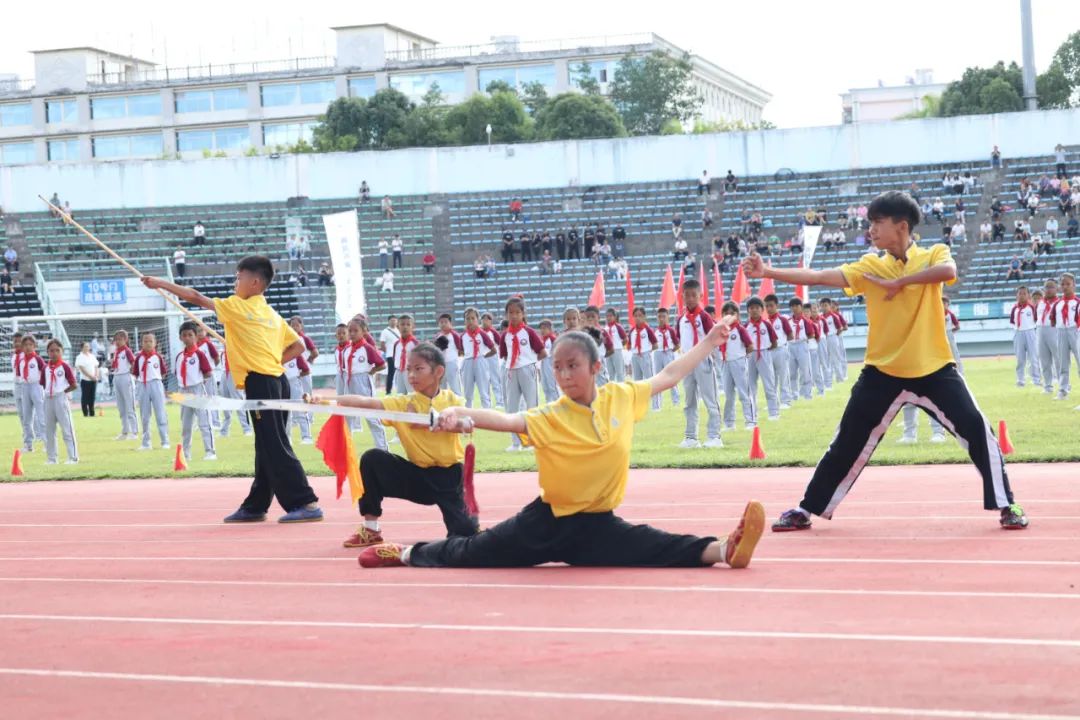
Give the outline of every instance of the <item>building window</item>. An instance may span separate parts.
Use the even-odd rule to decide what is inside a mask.
[[[31,142],[22,142],[20,143],[8,143],[0,144],[0,164],[30,164],[35,162],[35,157],[34,144]]]
[[[554,90],[556,78],[555,68],[554,64],[543,64],[541,65],[508,66],[480,69],[478,75],[480,89],[484,92],[491,82],[498,80],[505,82],[513,88],[522,89],[527,83],[540,82],[550,94]]]
[[[286,146],[294,145],[302,139],[310,144],[313,139],[313,129],[319,123],[313,122],[303,122],[299,123],[287,123],[265,124],[263,128],[263,145],[267,147]]]
[[[163,155],[163,139],[161,133],[146,133],[131,135],[112,135],[100,136],[92,138],[93,157],[108,159],[144,157],[157,157]]]
[[[406,95],[410,100],[419,101],[430,89],[432,85],[437,83],[441,92],[449,103],[458,102],[464,98],[465,90],[464,71],[440,71],[409,74],[391,75],[390,80],[390,86]]]
[[[14,103],[0,104],[0,127],[7,127],[28,125],[32,125],[32,114],[31,105],[28,101],[27,103]]]
[[[96,119],[110,119],[128,117],[140,117],[161,115],[161,97],[159,93],[150,94],[109,96],[95,97],[91,99],[91,118]]]
[[[614,80],[615,75],[618,64],[618,60],[595,60],[580,59],[568,61],[570,85],[576,89],[580,87],[578,80],[580,74],[579,67],[587,62],[590,67],[590,75],[602,85],[602,90],[606,91],[606,85]]]
[[[349,97],[370,98],[376,93],[376,82],[373,76],[361,77],[349,78],[348,83],[349,93]]]
[[[47,142],[48,162],[70,162],[79,160],[79,146],[77,138],[64,138],[66,139],[51,140]]]
[[[177,148],[179,152],[189,152],[243,150],[250,146],[250,132],[246,126],[182,131],[177,132]]]
[[[178,92],[175,97],[175,111],[179,113],[225,111],[223,110],[245,109],[247,105],[247,93],[245,87],[228,87],[215,89]]]
[[[265,84],[261,86],[261,102],[264,107],[285,106],[303,104],[327,104],[335,98],[335,87],[333,79],[299,83]]]
[[[75,123],[78,119],[77,104],[76,99],[51,100],[46,102],[46,119],[48,124],[61,123]]]

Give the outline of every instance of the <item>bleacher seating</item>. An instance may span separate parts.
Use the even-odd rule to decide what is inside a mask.
[[[8,318],[22,316],[42,315],[42,309],[34,286],[16,286],[12,294],[7,294],[0,296],[0,318]]]

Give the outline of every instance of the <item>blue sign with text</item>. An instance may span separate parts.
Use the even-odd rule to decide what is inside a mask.
[[[112,279],[110,280],[84,280],[80,282],[80,305],[105,305],[126,303],[126,287],[124,279]]]

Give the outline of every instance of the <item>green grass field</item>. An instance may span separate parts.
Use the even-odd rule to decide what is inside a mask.
[[[674,447],[683,437],[684,421],[682,408],[671,408],[669,395],[665,395],[663,409],[646,417],[637,427],[631,461],[634,467],[704,467],[813,466],[831,440],[859,367],[852,366],[849,381],[834,389],[823,398],[799,402],[777,422],[763,422],[762,434],[767,460],[749,461],[750,433],[742,430],[724,433],[725,449],[684,450]],[[15,480],[60,480],[90,478],[133,478],[177,476],[249,476],[253,470],[252,438],[240,435],[234,421],[232,437],[218,439],[218,461],[203,462],[200,439],[196,431],[188,472],[173,473],[173,451],[136,452],[137,441],[113,441],[120,428],[115,408],[107,407],[103,418],[83,418],[75,407],[74,414],[81,464],[46,466],[43,448],[23,457],[24,477]],[[996,429],[998,420],[1006,420],[1016,452],[1010,461],[1080,461],[1080,413],[1073,409],[1080,399],[1057,403],[1032,387],[1016,388],[1013,358],[967,360],[967,378],[983,411]],[[930,445],[928,417],[920,415],[920,445],[898,445],[900,422],[899,417],[873,458],[874,464],[965,463],[966,455],[952,439],[941,445]],[[515,471],[535,469],[532,453],[505,453],[509,436],[483,432],[476,434],[478,471]],[[0,448],[7,463],[15,449],[21,446],[21,431],[15,414],[0,416]],[[315,447],[299,445],[298,431],[294,431],[294,446],[310,475],[325,475],[329,473]],[[170,438],[174,448],[180,435],[179,408],[170,405]],[[372,445],[369,432],[354,434],[359,454]],[[700,432],[703,438],[705,415],[703,406],[699,412]],[[737,421],[741,427],[741,407],[736,408]],[[401,444],[393,443],[390,448],[401,453]],[[316,417],[316,433],[324,417]],[[59,459],[64,460],[62,444]]]

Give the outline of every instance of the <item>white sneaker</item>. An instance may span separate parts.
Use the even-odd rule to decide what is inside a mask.
[[[679,448],[686,449],[695,449],[701,447],[700,443],[696,439],[686,438],[678,445]]]
[[[124,433],[120,434],[114,438],[114,440],[121,441],[126,440],[128,439],[128,435]]]
[[[248,430],[247,431],[243,431],[243,436],[248,437],[246,436],[250,436],[253,434],[252,431]]]
[[[523,452],[534,452],[535,450],[533,446],[523,446],[519,449]]]
[[[768,420],[773,422],[778,421],[781,419],[779,415],[768,416]]]
[[[75,465],[79,464],[79,460],[72,460],[70,459],[64,462],[65,465]]]
[[[933,433],[930,439],[930,443],[936,443],[938,444],[946,442],[946,436],[942,433]]]
[[[707,440],[703,445],[706,448],[724,448],[724,443],[720,437],[718,437]]]
[[[302,439],[300,444],[305,445],[310,445],[314,444],[314,442],[312,438],[306,438]]]
[[[519,452],[521,451],[521,447],[517,445],[512,444],[505,449],[505,452],[511,453],[512,452]]]
[[[218,459],[215,453],[209,453],[204,456],[203,460],[206,461],[215,461]]]
[[[779,406],[781,410],[787,410],[791,409],[791,405],[787,403],[783,403]]]
[[[162,445],[161,444],[161,449],[166,450],[170,449],[170,444],[166,443]]]
[[[139,440],[139,438],[138,434],[129,434],[126,439],[129,440]]]
[[[45,465],[56,465],[58,461],[54,460],[46,460]]]
[[[727,424],[723,426],[724,431],[735,431],[736,428],[734,424]]]
[[[918,440],[917,437],[912,437],[907,435],[903,435],[897,442],[899,444],[906,445],[910,445],[917,444]]]
[[[152,449],[151,446],[147,445],[141,445],[135,449],[138,451],[148,451]]]
[[[757,424],[755,423],[748,423],[744,426],[744,430],[752,432],[757,426]]]

